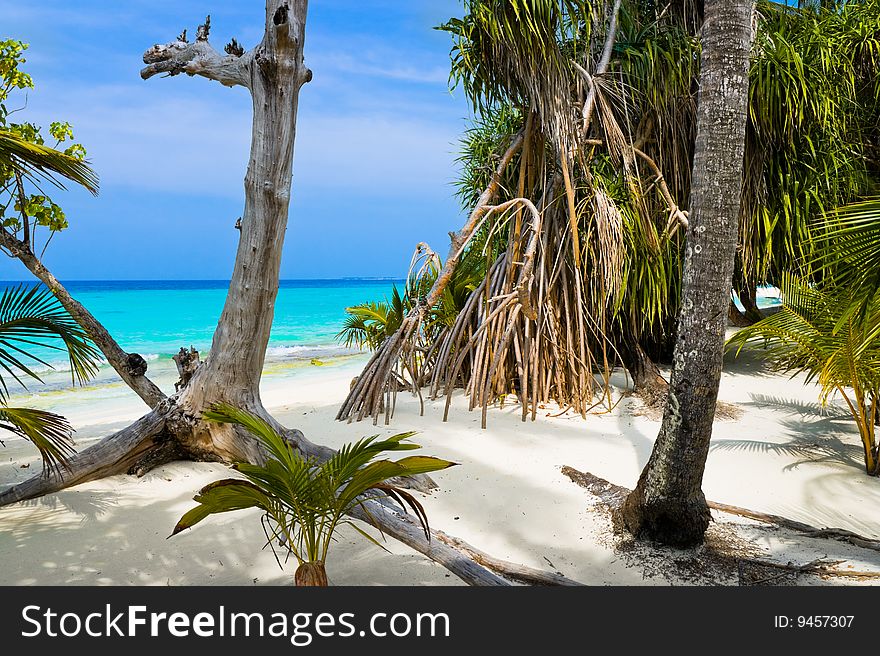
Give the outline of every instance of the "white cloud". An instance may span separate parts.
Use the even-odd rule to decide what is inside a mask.
[[[29,119],[43,124],[60,119],[71,121],[105,187],[122,187],[240,199],[251,137],[251,103],[247,95],[204,80],[182,80],[198,89],[199,93],[162,79],[140,85],[102,86],[69,88],[65,85],[45,85],[39,95],[42,105],[32,103],[28,110]],[[439,189],[453,178],[454,143],[457,138],[457,126],[420,119],[417,115],[372,109],[365,112],[323,112],[311,106],[299,115],[295,165],[295,184],[322,190],[345,189],[348,194],[399,187]],[[65,97],[63,105],[56,99]]]
[[[446,85],[449,77],[448,66],[432,66],[428,64],[399,64],[407,59],[399,53],[387,56],[369,55],[360,52],[358,56],[342,52],[322,53],[309,56],[308,63],[310,67],[328,73],[341,73],[358,76],[369,76],[414,83]]]

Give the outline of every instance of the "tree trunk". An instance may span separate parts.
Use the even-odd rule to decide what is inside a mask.
[[[288,431],[272,420],[260,402],[259,383],[273,318],[291,190],[293,148],[299,90],[312,77],[303,60],[307,0],[268,0],[266,4],[266,28],[262,42],[247,54],[229,45],[224,57],[209,44],[210,17],[199,27],[195,42],[185,41],[185,32],[173,43],[155,46],[143,55],[147,67],[140,73],[145,80],[157,74],[199,75],[232,86],[243,86],[252,93],[254,112],[250,161],[245,181],[245,202],[238,251],[224,310],[218,323],[207,359],[190,371],[190,380],[182,380],[178,394],[168,399],[143,374],[147,369],[139,356],[126,354],[96,319],[74,300],[26,247],[6,233],[0,233],[0,244],[22,260],[31,271],[52,289],[74,318],[86,329],[125,381],[155,410],[130,427],[111,436],[74,458],[63,480],[51,481],[38,477],[0,495],[0,503],[36,496],[113,473],[142,472],[164,462],[185,457],[208,460],[260,462],[264,456],[254,440],[238,429],[203,421],[201,412],[222,401],[265,417],[307,454],[325,458],[331,450],[309,443],[299,431]]]
[[[660,432],[649,460],[633,493],[628,496],[620,511],[623,524],[633,535],[677,546],[700,544],[711,517],[701,487],[709,446],[721,372],[725,330],[731,289],[741,196],[753,6],[753,0],[706,0],[702,40],[702,55],[690,219],[685,260],[682,299],[669,395]]]
[[[329,583],[327,577],[324,563],[320,561],[314,562],[301,563],[295,573],[295,585],[298,587],[328,587]]]
[[[648,355],[637,339],[627,336],[621,342],[618,349],[623,365],[630,374],[633,380],[634,390],[648,406],[661,408],[668,395],[668,383],[663,377],[658,366]]]
[[[755,284],[750,283],[745,283],[737,289],[737,294],[744,308],[744,314],[750,325],[762,320],[764,316],[757,304],[757,296]]]
[[[732,326],[741,328],[750,326],[754,323],[748,319],[744,313],[740,311],[733,301],[731,300],[728,306],[728,321]]]
[[[259,384],[274,315],[274,307],[279,284],[280,265],[291,195],[292,166],[299,92],[312,75],[303,60],[304,33],[307,4],[305,0],[294,2],[289,10],[287,0],[270,0],[267,4],[266,28],[263,42],[253,51],[237,59],[230,55],[223,66],[239,68],[241,83],[251,91],[254,112],[249,166],[245,179],[245,206],[241,221],[240,239],[233,273],[224,308],[214,334],[210,352],[177,399],[178,405],[195,418],[213,403],[224,402],[268,417],[260,401]],[[199,422],[194,424],[190,442],[199,450],[211,450],[225,460],[254,460],[260,457],[255,443],[229,427]]]

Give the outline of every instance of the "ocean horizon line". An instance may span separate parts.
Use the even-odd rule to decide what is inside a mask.
[[[230,283],[232,279],[197,278],[66,278],[60,280],[63,284],[72,283],[99,283],[116,282],[149,283],[191,282],[204,283]],[[406,278],[387,276],[345,276],[347,277],[323,278],[280,278],[279,283],[294,282],[336,282],[359,281],[386,282],[404,282]],[[0,284],[13,283],[41,282],[32,278],[10,278],[8,279],[0,279]]]

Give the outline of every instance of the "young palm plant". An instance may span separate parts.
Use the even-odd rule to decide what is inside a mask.
[[[356,347],[360,349],[367,348],[373,352],[383,343],[388,336],[394,333],[400,325],[409,308],[395,285],[390,300],[374,302],[370,301],[346,308],[347,316],[342,329],[335,338],[343,343],[348,348]]]
[[[781,290],[782,310],[736,334],[729,343],[741,347],[748,343],[766,343],[773,364],[785,371],[806,372],[808,381],[816,380],[820,386],[823,403],[836,391],[844,399],[857,425],[864,448],[865,465],[868,475],[880,476],[880,458],[876,428],[880,395],[880,253],[880,201],[872,200],[845,207],[830,214],[815,239],[816,253],[809,262],[817,282],[811,285],[792,275],[785,277]]]
[[[418,445],[406,441],[413,433],[398,434],[384,439],[374,436],[343,446],[333,457],[322,463],[302,455],[261,418],[227,405],[218,405],[204,417],[219,422],[241,426],[254,435],[265,448],[268,456],[265,465],[238,463],[233,468],[245,477],[220,480],[206,486],[194,498],[198,505],[183,515],[172,532],[173,536],[214,514],[257,507],[263,511],[263,526],[270,544],[280,541],[299,562],[295,575],[296,586],[328,586],[325,564],[335,531],[342,524],[348,525],[370,541],[379,544],[375,538],[344,516],[369,499],[392,500],[404,510],[411,509],[430,538],[427,516],[423,507],[413,495],[393,483],[391,479],[441,470],[457,464],[430,456],[409,456],[396,461],[376,458],[388,452],[418,449]]]
[[[5,289],[0,297],[0,428],[32,442],[42,455],[45,474],[61,473],[73,452],[71,427],[65,418],[51,412],[5,405],[9,392],[6,380],[7,375],[24,387],[24,379],[42,380],[34,369],[35,365],[52,366],[33,351],[33,347],[67,352],[73,383],[81,383],[93,377],[100,357],[83,330],[63,308],[51,292],[38,286],[19,286]]]

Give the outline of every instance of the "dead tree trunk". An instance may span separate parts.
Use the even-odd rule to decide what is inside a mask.
[[[202,76],[229,86],[243,86],[251,92],[254,111],[250,162],[245,180],[245,202],[237,255],[225,306],[216,329],[210,353],[204,363],[190,357],[178,393],[168,399],[145,378],[136,359],[123,352],[99,323],[72,298],[36,258],[28,257],[8,235],[0,235],[0,242],[46,283],[90,334],[126,382],[156,409],[138,422],[76,456],[63,480],[52,480],[41,477],[0,494],[0,504],[36,496],[106,475],[143,471],[158,464],[183,457],[205,460],[258,461],[263,457],[255,442],[237,430],[203,421],[200,414],[214,403],[225,402],[271,419],[260,402],[259,383],[273,318],[291,190],[293,150],[299,90],[312,76],[303,59],[307,0],[269,0],[266,5],[266,27],[263,41],[247,54],[231,44],[222,55],[209,44],[210,17],[199,28],[194,42],[187,42],[185,32],[174,43],[155,46],[145,53],[144,80],[158,74]],[[307,442],[299,432],[280,428],[309,455],[326,456],[328,450]]]
[[[734,262],[741,195],[753,5],[753,0],[706,0],[705,11],[693,181],[681,305],[670,390],[661,428],[650,459],[633,493],[628,496],[621,509],[622,522],[633,535],[656,540],[666,544],[684,546],[701,542],[711,516],[701,486],[710,441],[721,372],[724,339]]]

